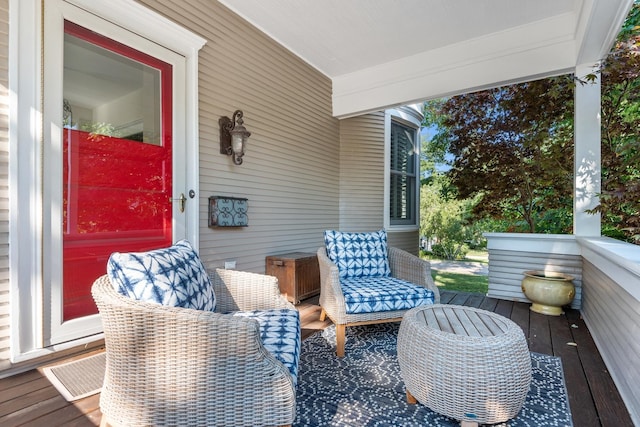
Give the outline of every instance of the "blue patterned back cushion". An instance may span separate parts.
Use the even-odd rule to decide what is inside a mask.
[[[216,302],[213,287],[206,271],[197,253],[188,241],[182,240],[170,247],[147,252],[131,253],[114,253],[110,256],[107,266],[107,272],[116,290],[120,293],[133,299],[161,304],[167,306],[181,307],[209,311],[214,311]]]
[[[348,278],[339,280],[345,299],[345,309],[347,314],[356,314],[400,310],[407,310],[419,306],[434,303],[435,299],[434,293],[430,289],[393,277],[379,277],[366,279]]]
[[[387,247],[387,235],[385,230],[366,233],[354,233],[326,230],[324,236],[327,253],[330,260],[337,265],[340,278],[363,277],[386,277],[390,275]]]

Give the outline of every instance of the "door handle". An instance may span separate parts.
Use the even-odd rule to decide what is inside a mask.
[[[179,209],[181,213],[185,211],[186,197],[184,194],[185,193],[181,193],[178,199],[171,199],[171,197],[169,201],[172,203],[174,200],[179,202]]]

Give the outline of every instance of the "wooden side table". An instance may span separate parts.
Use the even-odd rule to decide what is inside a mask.
[[[319,267],[316,253],[295,252],[284,254],[267,256],[265,260],[265,274],[277,277],[280,290],[292,303],[297,304],[303,299],[316,295],[320,292],[320,282]]]

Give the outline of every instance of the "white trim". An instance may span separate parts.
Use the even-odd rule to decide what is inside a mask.
[[[574,235],[554,234],[516,233],[490,233],[482,233],[487,240],[487,249],[517,251],[554,254],[579,255],[581,254],[579,246]]]
[[[333,115],[338,118],[345,118],[391,106],[461,94],[570,72],[576,64],[576,57],[565,53],[576,50],[574,37],[575,17],[571,12],[553,17],[418,54],[392,61],[351,73],[333,77]],[[540,40],[539,34],[545,34],[545,39]]]
[[[578,66],[575,71],[575,76],[584,81],[586,75],[591,74],[596,77],[594,81],[582,82],[575,82],[574,103],[574,183],[573,206],[573,233],[578,236],[601,236],[601,213],[591,214],[585,211],[594,208],[599,204],[599,195],[601,189],[601,85],[598,65]]]
[[[197,63],[197,53],[205,44],[206,40],[135,1],[131,0],[110,0],[106,2],[91,0],[63,0],[111,22],[117,22],[119,26],[157,43],[186,57],[196,56]]]
[[[390,207],[390,154],[391,116],[391,110],[386,110],[384,118],[384,174],[383,219],[383,225],[386,230],[390,230],[390,217],[389,213]]]
[[[44,221],[43,213],[43,184],[49,185],[43,179],[43,123],[41,75],[42,5],[45,4],[47,24],[57,28],[62,25],[62,16],[74,20],[79,14],[74,5],[94,15],[117,23],[120,27],[142,36],[149,45],[162,46],[184,57],[184,87],[174,87],[174,94],[182,94],[185,103],[183,124],[185,154],[193,167],[189,167],[184,188],[174,188],[174,194],[193,190],[198,194],[198,51],[207,41],[132,0],[112,0],[108,3],[85,0],[10,0],[9,92],[10,116],[9,132],[10,140],[9,188],[10,194],[10,292],[11,332],[10,356],[12,362],[23,361],[100,338],[99,316],[89,316],[89,321],[95,324],[94,335],[45,348],[43,331],[46,327],[44,312],[51,309],[44,306],[46,283],[51,283],[51,277],[43,277],[43,266],[51,266],[51,260],[45,255],[54,248],[43,244],[43,238],[53,233],[50,221]],[[198,248],[199,232],[199,204],[197,196],[191,203],[188,198],[185,227],[176,234],[189,238]],[[57,111],[54,105],[47,113],[49,117]],[[108,33],[110,37],[118,40],[117,34]],[[46,89],[62,90],[55,85]],[[46,129],[47,133],[54,133],[55,129]],[[47,75],[55,70],[46,69]]]
[[[42,157],[41,148],[40,76],[41,62],[41,40],[34,34],[39,34],[41,25],[40,0],[10,0],[9,71],[8,75],[9,97],[9,172],[10,222],[9,226],[10,296],[11,360],[15,361],[21,352],[41,345],[42,339],[40,324],[42,307],[41,268],[41,247],[34,242],[34,236],[40,237],[42,220],[41,189],[42,176],[40,168],[24,169],[18,166],[23,163],[38,165]]]
[[[640,300],[640,289],[637,285],[640,281],[640,247],[633,244],[606,237],[579,237],[577,240],[580,245],[582,257],[612,279],[623,289],[638,300]]]

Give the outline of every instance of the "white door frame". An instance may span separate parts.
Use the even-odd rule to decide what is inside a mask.
[[[102,338],[98,316],[89,316],[83,338],[72,334],[64,338],[66,331],[57,331],[56,346],[49,342],[49,317],[52,312],[50,294],[55,280],[52,276],[52,255],[56,249],[56,234],[51,225],[60,219],[51,214],[50,201],[45,198],[49,175],[58,171],[48,169],[44,159],[50,147],[44,142],[61,129],[61,106],[43,107],[41,94],[55,94],[59,89],[61,98],[61,80],[55,85],[48,74],[57,70],[42,70],[41,48],[43,39],[55,48],[56,42],[42,34],[42,4],[46,5],[44,15],[46,31],[55,30],[62,41],[63,19],[68,19],[85,26],[86,12],[102,18],[174,52],[183,58],[182,81],[178,87],[175,75],[173,93],[183,97],[184,113],[177,123],[185,140],[174,140],[174,144],[183,144],[185,157],[177,160],[186,171],[182,186],[174,186],[174,198],[193,189],[198,195],[198,52],[206,40],[131,0],[111,0],[105,3],[89,0],[10,0],[9,88],[10,92],[10,165],[9,176],[10,198],[10,257],[11,361],[15,363]],[[174,222],[174,238],[186,237],[198,248],[198,197],[188,199],[183,221]],[[119,34],[107,33],[108,37],[118,40]],[[62,59],[60,55],[59,71],[61,79]],[[41,86],[42,76],[47,83],[46,88]]]

